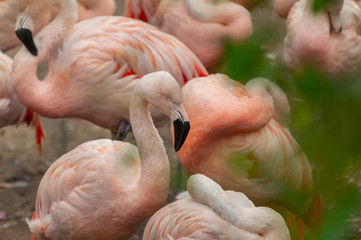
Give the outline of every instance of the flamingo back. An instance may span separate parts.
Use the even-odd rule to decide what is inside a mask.
[[[189,174],[202,173],[220,184],[223,188],[243,192],[258,205],[267,205],[278,204],[294,212],[301,217],[305,217],[313,201],[314,191],[311,166],[308,159],[290,133],[279,124],[271,118],[273,114],[273,107],[267,112],[252,105],[250,94],[246,92],[244,86],[238,83],[217,85],[211,77],[195,79],[183,88],[184,98],[184,105],[192,125],[188,138],[183,147],[177,154],[182,165]],[[267,102],[262,102],[261,106],[266,107]],[[235,98],[236,93],[241,97]]]
[[[242,42],[249,38],[252,33],[252,25],[250,13],[242,6],[231,1],[220,1],[216,4],[209,1],[205,4],[204,1],[194,1],[196,6],[191,6],[182,0],[161,1],[141,0],[128,0],[126,3],[125,16],[138,19],[147,22],[163,31],[168,33],[176,37],[183,42],[186,46],[190,48],[208,69],[214,68],[219,63],[224,52],[224,40],[229,39],[236,42]]]
[[[154,28],[148,24],[138,20],[121,17],[96,17],[77,23],[73,28],[58,50],[54,52],[49,63],[49,72],[44,81],[52,84],[54,94],[60,95],[63,101],[59,101],[55,98],[49,99],[48,106],[57,106],[56,111],[49,109],[39,108],[40,113],[48,116],[52,113],[51,117],[61,117],[68,116],[84,118],[96,124],[116,132],[121,119],[129,119],[129,108],[130,96],[140,77],[151,72],[163,70],[169,72],[178,82],[182,86],[188,81],[196,77],[208,75],[207,71],[199,60],[185,45],[175,38]],[[158,112],[152,111],[153,119],[157,126],[168,120],[164,115]]]
[[[134,210],[136,204],[131,193],[136,189],[140,174],[140,164],[138,151],[136,147],[128,143],[106,139],[101,139],[85,143],[59,158],[47,171],[41,181],[38,190],[34,216],[28,223],[31,231],[36,236],[44,236],[54,239],[120,239],[119,233],[125,235],[138,227],[136,224],[128,229],[122,229],[121,224],[126,225],[124,221],[131,222],[137,220],[137,215],[124,220],[121,215]],[[96,218],[97,214],[103,218]]]
[[[239,240],[245,238],[241,236],[247,235],[246,231],[239,229],[228,222],[206,205],[196,202],[187,194],[180,199],[166,206],[151,217],[146,226],[143,235],[143,240],[170,239],[198,239],[203,240],[210,239]]]
[[[89,20],[80,22],[74,26],[68,37],[59,51],[56,63],[60,65],[66,56],[68,66],[80,62],[83,64],[83,71],[90,71],[98,76],[102,66],[94,66],[105,60],[112,60],[114,63],[105,74],[111,74],[119,72],[117,76],[119,78],[126,77],[134,74],[134,78],[139,77],[151,72],[163,70],[169,72],[179,83],[182,87],[188,81],[196,77],[204,76],[208,75],[207,71],[198,59],[185,45],[175,38],[167,34],[160,31],[146,23],[133,19],[121,17],[97,17]],[[72,54],[68,51],[82,52],[81,58],[76,54]],[[94,58],[94,54],[98,54],[99,58]],[[104,46],[99,49],[99,45]]]
[[[270,208],[262,207],[256,207],[242,192],[224,191],[217,183],[199,173],[190,177],[187,188],[190,192],[184,192],[178,195],[176,201],[166,206],[153,215],[146,225],[143,236],[143,240],[168,239],[223,239],[228,240],[232,239],[245,240],[253,239],[282,240],[290,240],[289,232],[282,216]]]

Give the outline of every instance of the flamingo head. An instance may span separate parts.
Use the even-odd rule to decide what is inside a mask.
[[[146,100],[158,110],[162,113],[167,116],[173,121],[174,131],[174,145],[175,151],[180,150],[187,137],[188,133],[190,129],[190,125],[188,117],[183,105],[183,97],[181,87],[177,81],[167,72],[163,71],[159,71],[144,76],[141,80],[141,83],[136,86],[135,91],[143,94]]]
[[[34,43],[33,37],[32,33],[34,29],[34,24],[32,18],[27,10],[23,11],[25,12],[20,13],[17,19],[15,30],[16,35],[30,52],[32,54],[37,57],[38,51]]]

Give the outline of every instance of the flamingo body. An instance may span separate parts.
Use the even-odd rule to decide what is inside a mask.
[[[22,123],[26,123],[36,129],[36,142],[39,146],[39,150],[41,153],[41,141],[44,136],[40,121],[39,116],[28,109],[20,102],[13,89],[11,82],[10,77],[12,62],[11,58],[0,52],[0,127],[11,125],[15,125],[17,126]]]
[[[20,99],[27,106],[45,116],[54,118],[67,117],[83,118],[116,133],[120,120],[129,120],[129,106],[131,93],[141,76],[157,70],[165,70],[171,73],[177,80],[181,86],[189,80],[195,77],[207,75],[207,71],[193,53],[175,38],[166,34],[147,24],[137,20],[120,17],[97,17],[77,23],[70,31],[67,38],[60,43],[60,47],[52,51],[49,60],[49,73],[42,82],[36,76],[36,67],[46,54],[48,45],[42,37],[43,33],[49,36],[46,32],[54,27],[45,29],[34,38],[41,52],[38,56],[34,57],[24,48],[15,56],[13,76],[15,91],[21,93]],[[161,114],[153,112],[154,121],[158,124],[166,120]],[[19,79],[32,79],[24,86],[24,81]]]
[[[188,187],[189,193],[185,192],[177,196],[177,200],[161,209],[151,217],[146,226],[143,236],[143,240],[170,239],[233,239],[244,240],[254,239],[281,240],[290,239],[289,233],[284,220],[278,213],[271,209],[266,207],[256,207],[242,192],[227,191],[223,191],[218,184],[201,174],[197,174],[190,177],[188,183]],[[189,186],[193,184],[199,186]],[[202,188],[202,191],[196,188]]]
[[[340,32],[333,30],[328,13],[324,10],[314,14],[311,9],[311,2],[307,0],[303,0],[297,2],[291,10],[287,22],[287,34],[284,44],[284,58],[289,68],[295,71],[299,71],[308,64],[313,65],[318,70],[331,76],[339,76],[352,74],[356,72],[361,61],[361,10],[357,3],[351,0],[346,0],[343,5],[340,13],[336,16],[340,26]]]
[[[280,115],[274,112],[283,113],[279,110],[275,111],[279,106],[274,106],[272,98],[264,88],[258,84],[259,80],[255,79],[247,83],[246,87],[230,79],[226,76],[218,74],[203,78],[194,79],[183,88],[185,107],[192,123],[192,127],[187,141],[181,151],[177,153],[183,167],[190,174],[201,173],[209,177],[221,185],[224,189],[241,191],[245,194],[257,205],[276,205],[281,206],[295,213],[302,218],[314,214],[314,219],[319,219],[322,211],[314,191],[312,176],[312,169],[308,159],[290,133],[272,118]]]
[[[153,124],[148,109],[150,103],[173,120],[179,121],[181,134],[174,140],[181,145],[175,146],[177,152],[187,135],[187,116],[182,105],[182,94],[180,86],[174,78],[167,72],[156,72],[145,76],[140,80],[133,92],[130,110],[132,127],[138,148],[125,142],[102,139],[84,143],[62,156],[51,165],[41,180],[38,190],[35,211],[32,219],[28,223],[34,239],[71,240],[111,240],[128,239],[137,229],[141,223],[159,209],[166,201],[169,185],[169,164],[163,142]]]
[[[138,227],[139,216],[135,215],[125,219],[123,218],[131,212],[136,212],[141,209],[130,193],[135,190],[140,177],[140,168],[139,155],[136,147],[124,142],[101,139],[82,144],[60,158],[48,169],[39,186],[36,204],[36,212],[29,223],[30,231],[51,239],[123,239],[130,232],[135,232]],[[151,203],[142,205],[147,209],[160,207],[162,203]],[[103,228],[106,220],[107,227],[106,232]],[[124,226],[125,222],[132,223],[128,226]],[[126,207],[127,211],[119,211]]]
[[[238,4],[228,1],[222,1],[216,4],[210,2],[181,0],[165,1],[157,1],[145,0],[141,1],[127,0],[125,10],[125,16],[140,19],[149,23],[157,27],[161,30],[175,36],[179,39],[197,55],[208,70],[216,66],[224,52],[224,40],[228,38],[234,41],[239,42],[244,41],[249,38],[252,32],[252,26],[251,15],[245,8]]]

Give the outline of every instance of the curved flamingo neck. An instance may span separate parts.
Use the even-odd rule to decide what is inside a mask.
[[[59,84],[55,84],[56,78],[53,82],[49,75],[41,82],[37,76],[37,69],[40,63],[48,56],[55,57],[54,53],[62,42],[70,30],[77,20],[78,15],[77,10],[77,5],[76,1],[68,0],[59,1],[59,12],[55,19],[38,33],[34,38],[34,42],[38,49],[38,55],[34,56],[23,46],[16,55],[13,62],[13,69],[11,77],[13,82],[14,90],[23,104],[42,115],[50,117],[62,117],[61,112],[64,107],[61,100],[57,96],[63,98],[62,94],[64,91]]]
[[[187,184],[187,189],[191,197],[198,202],[208,206],[227,222],[241,229],[257,234],[263,230],[261,222],[262,222],[263,209],[255,208],[252,202],[244,195],[242,197],[240,193],[235,193],[240,195],[238,198],[231,197],[214,181],[200,174],[196,174],[191,176]],[[245,204],[245,197],[249,203]],[[269,221],[266,217],[265,222]],[[240,198],[243,199],[241,204]]]
[[[166,199],[169,186],[170,172],[170,168],[163,141],[159,135],[152,121],[149,111],[149,103],[145,98],[143,93],[136,88],[133,93],[130,105],[130,122],[132,126],[134,136],[137,143],[140,157],[141,169],[141,175],[138,186],[139,197],[143,199],[146,203],[148,200],[150,204],[154,204],[160,207]],[[154,201],[154,199],[159,199],[159,201]],[[149,209],[149,211],[153,211],[155,209]]]

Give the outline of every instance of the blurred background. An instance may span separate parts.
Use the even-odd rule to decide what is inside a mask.
[[[314,180],[322,199],[325,215],[325,223],[319,239],[361,239],[361,90],[361,75],[338,81],[328,81],[314,69],[309,68],[296,75],[291,75],[283,63],[282,54],[283,40],[286,34],[286,21],[279,18],[273,10],[269,1],[263,1],[251,11],[254,30],[253,35],[244,45],[238,46],[227,43],[227,52],[219,71],[227,74],[232,78],[245,84],[249,80],[255,77],[265,77],[278,84],[288,95],[291,106],[292,121],[290,131],[308,157],[314,169]],[[17,240],[30,239],[30,234],[25,219],[32,217],[38,184],[48,167],[63,154],[84,142],[95,139],[111,137],[110,132],[85,121],[76,119],[66,119],[58,120],[41,118],[46,138],[43,144],[43,150],[40,156],[34,141],[34,131],[25,126],[0,128],[0,240]],[[184,186],[187,176],[183,173],[181,177],[177,170],[178,163],[172,147],[169,126],[159,129],[166,144],[172,168],[172,190],[179,184]],[[121,15],[124,0],[117,0],[117,15]],[[141,231],[131,239],[141,239]],[[125,140],[134,142],[132,135]],[[12,56],[17,52],[15,50],[7,53]],[[342,84],[347,80],[352,84]],[[44,70],[40,70],[40,74],[44,74]],[[310,238],[306,232],[306,240]]]

